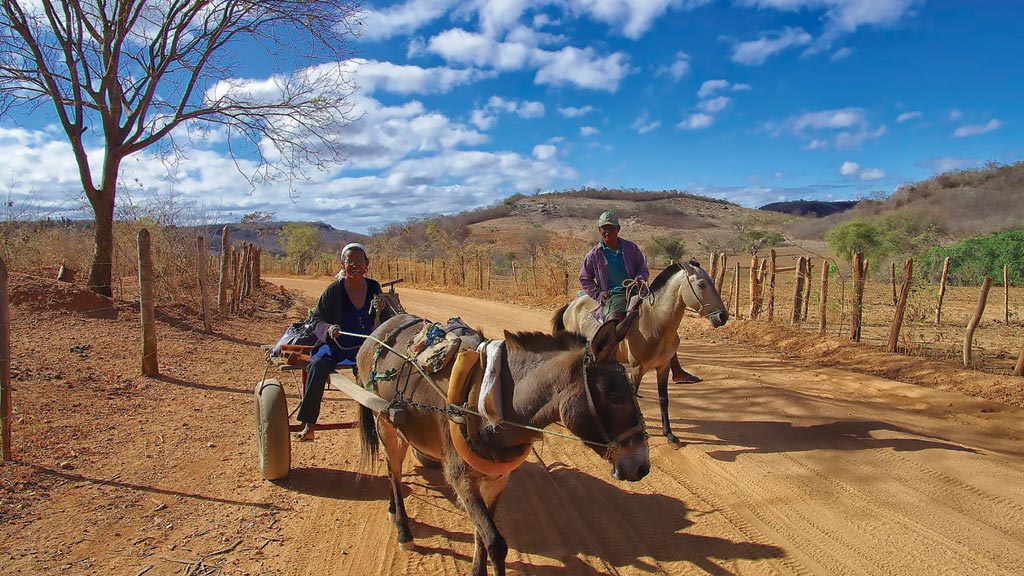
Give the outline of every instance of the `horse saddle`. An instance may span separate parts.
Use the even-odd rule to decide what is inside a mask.
[[[477,351],[466,349],[458,350],[449,381],[447,399],[449,404],[474,409],[478,414],[466,412],[465,417],[459,421],[449,420],[450,434],[457,452],[470,467],[486,476],[499,476],[509,473],[523,463],[528,455],[532,444],[528,443],[502,450],[496,450],[488,444],[483,430],[500,423],[502,394],[500,379],[501,366],[503,365],[504,341],[488,341],[481,344]],[[494,378],[490,384],[485,383],[488,378]]]
[[[438,323],[425,323],[420,332],[415,335],[409,343],[408,348],[409,353],[417,364],[428,374],[437,373],[449,365],[461,347],[463,342],[461,331],[468,328],[458,317],[449,320],[447,329]]]

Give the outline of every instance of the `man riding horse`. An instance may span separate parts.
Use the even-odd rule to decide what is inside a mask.
[[[599,322],[614,320],[621,323],[627,317],[628,295],[624,283],[631,281],[645,285],[649,278],[649,272],[645,257],[637,244],[618,236],[621,228],[616,214],[611,210],[602,212],[597,223],[601,239],[584,257],[579,276],[580,284],[584,292],[600,305],[597,314]],[[677,357],[673,356],[671,363],[672,381],[679,383],[697,382],[701,379],[682,369]]]

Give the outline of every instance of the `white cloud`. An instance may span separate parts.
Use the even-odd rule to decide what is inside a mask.
[[[660,127],[660,121],[656,120],[652,121],[649,117],[649,113],[645,111],[633,121],[631,128],[639,134],[644,134],[652,131]]]
[[[702,113],[695,113],[677,124],[677,128],[688,130],[699,130],[709,128],[713,123],[714,119],[712,116]]]
[[[832,61],[838,61],[843,60],[851,56],[854,52],[853,48],[844,47],[837,50],[833,53],[829,59]]]
[[[714,80],[710,80],[703,82],[697,93],[698,98],[707,98],[716,92],[716,91],[728,88],[730,84],[727,80],[721,79]]]
[[[535,145],[533,149],[533,156],[539,160],[548,160],[555,157],[557,153],[557,149],[555,146],[546,144]]]
[[[371,9],[366,11],[364,19],[367,25],[361,28],[362,32],[361,39],[374,41],[383,40],[400,35],[409,34],[445,15],[450,9],[459,3],[454,0],[410,0],[402,4],[394,5],[384,9]]]
[[[839,170],[841,175],[846,176],[854,176],[863,181],[871,181],[881,179],[885,177],[885,173],[883,170],[874,168],[862,168],[858,163],[850,161],[844,161]]]
[[[579,107],[560,107],[557,109],[560,114],[565,117],[570,118],[582,117],[596,110],[590,105]]]
[[[600,56],[592,47],[580,48],[567,46],[555,51],[542,49],[522,42],[499,42],[485,36],[458,29],[449,29],[431,38],[426,48],[449,62],[505,71],[536,68],[535,83],[539,85],[572,85],[582,88],[615,92],[621,81],[630,71],[627,55],[622,51]]]
[[[557,86],[570,84],[583,88],[616,92],[620,82],[630,71],[627,61],[628,57],[625,53],[618,52],[605,56],[598,56],[592,48],[579,49],[574,47],[566,47],[557,52],[538,51],[535,55],[537,60],[543,62],[536,74],[535,79],[536,84]]]
[[[580,128],[580,132],[582,136],[590,136],[595,135],[599,133],[598,129],[592,126],[584,126]]]
[[[840,168],[840,174],[844,176],[848,176],[856,174],[860,171],[860,167],[858,163],[850,161],[845,161]]]
[[[956,121],[960,119],[963,115],[961,111],[957,109],[953,109],[949,112],[948,119],[951,121]]]
[[[890,27],[897,25],[905,18],[915,15],[914,7],[919,4],[924,4],[924,0],[739,0],[742,5],[796,12],[824,10],[825,29],[814,50],[827,49],[834,40],[863,26]]]
[[[997,119],[992,119],[983,125],[966,125],[956,128],[952,135],[956,138],[960,138],[984,134],[995,130],[1001,127],[1002,123]]]
[[[483,108],[471,111],[471,122],[481,130],[487,130],[494,126],[497,121],[495,113],[513,114],[525,119],[539,118],[545,116],[545,108],[542,103],[535,101],[523,101],[507,100],[498,96],[492,96]]]
[[[956,170],[965,169],[978,163],[974,160],[962,158],[942,157],[930,161],[925,164],[932,169],[934,174],[938,174]]]
[[[830,146],[841,149],[858,147],[865,140],[877,139],[887,132],[886,126],[872,127],[863,108],[846,108],[807,113],[789,118],[781,123],[765,125],[767,129],[777,136],[784,132],[789,132],[798,138],[809,140],[808,149],[821,149]],[[828,131],[834,133],[830,141],[820,134]]]
[[[692,10],[713,0],[570,0],[570,10],[576,12],[582,12],[601,22],[621,31],[624,36],[633,39],[639,38],[647,32],[655,20],[666,13],[669,8]]]
[[[698,98],[705,99],[720,91],[730,90],[734,92],[749,91],[752,89],[750,85],[743,83],[739,83],[733,84],[726,80],[722,79],[716,79],[703,82],[697,92]]]
[[[660,67],[655,73],[659,75],[666,75],[670,77],[675,81],[679,81],[681,78],[689,73],[691,69],[691,57],[687,54],[683,52],[676,52],[675,59],[670,65]]]
[[[765,33],[761,39],[751,41],[741,42],[733,47],[732,60],[740,64],[751,66],[763,65],[768,58],[789,48],[807,45],[812,41],[811,35],[799,28],[787,28],[780,32]]]
[[[908,112],[902,113],[896,119],[897,123],[902,123],[922,117],[922,113],[918,111],[912,111]]]
[[[731,98],[724,96],[720,96],[712,99],[702,101],[698,103],[698,108],[705,113],[711,114],[719,112],[725,109],[731,103]]]
[[[446,67],[424,68],[413,65],[398,65],[388,62],[358,59],[350,61],[346,66],[353,74],[356,83],[364,94],[372,94],[381,91],[385,91],[400,94],[427,94],[446,93],[458,86],[471,83],[484,78],[493,77],[494,72],[471,69],[455,69]]]

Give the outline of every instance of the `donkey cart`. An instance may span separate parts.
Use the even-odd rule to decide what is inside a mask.
[[[284,385],[277,379],[265,377],[271,366],[282,372],[301,372],[301,378],[297,378],[299,397],[301,401],[307,374],[307,369],[314,346],[282,345],[278,356],[271,355],[271,346],[265,345],[263,349],[267,355],[267,369],[262,380],[256,383],[254,391],[255,432],[259,471],[264,479],[275,480],[287,476],[290,470],[291,458],[291,432],[302,430],[302,423],[289,424],[290,417]],[[354,363],[343,362],[329,378],[324,390],[340,391],[348,398],[376,412],[387,408],[388,402],[358,384]],[[374,304],[378,323],[398,313],[404,312],[393,285],[403,280],[399,279],[381,285],[389,289]],[[316,423],[316,431],[354,428],[359,425],[357,421]]]

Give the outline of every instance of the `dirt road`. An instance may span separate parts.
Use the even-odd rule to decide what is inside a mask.
[[[705,381],[670,387],[674,431],[686,445],[670,446],[659,433],[657,399],[650,377],[642,384],[642,407],[650,425],[653,471],[642,482],[627,484],[612,480],[607,462],[577,442],[550,436],[513,476],[495,518],[508,541],[510,574],[835,575],[1024,575],[1024,410],[1003,404],[787,359],[726,342],[702,320],[687,317],[681,329],[683,364]],[[417,550],[401,552],[386,514],[388,484],[379,470],[360,476],[358,435],[352,431],[323,431],[313,443],[292,443],[292,473],[280,483],[261,480],[255,462],[252,389],[268,370],[259,346],[280,336],[291,302],[277,290],[262,291],[243,313],[216,317],[215,333],[205,334],[195,309],[168,305],[158,315],[160,378],[139,376],[138,304],[102,299],[81,287],[36,277],[14,276],[11,308],[14,461],[0,464],[0,574],[147,575],[468,575],[473,531],[438,472],[406,464],[407,505]],[[403,288],[400,295],[408,310],[436,321],[457,315],[495,338],[504,330],[546,330],[551,312]],[[321,421],[352,418],[354,404],[329,393]],[[279,280],[315,299],[327,281]],[[289,407],[297,404],[295,372],[278,374],[290,388]],[[860,347],[842,351],[844,363],[857,364]]]
[[[650,424],[653,471],[639,484],[617,483],[609,477],[608,465],[589,449],[567,440],[550,437],[514,476],[498,508],[497,523],[510,544],[509,571],[524,574],[896,574],[1022,574],[1024,563],[1024,409],[828,368],[806,369],[713,342],[713,331],[698,340],[685,340],[679,351],[684,366],[705,378],[702,383],[670,387],[674,431],[686,444],[672,447],[659,435],[657,401],[651,374],[644,380],[642,407]],[[407,465],[408,506],[418,550],[401,553],[385,513],[386,483],[379,478],[355,478],[356,435],[337,434],[293,447],[293,474],[279,489],[293,492],[297,512],[283,526],[280,571],[290,574],[467,574],[472,551],[472,532],[438,473]],[[456,315],[496,338],[502,330],[547,330],[550,312],[403,288],[401,297],[408,311],[437,321]],[[316,297],[323,281],[274,280]],[[686,318],[680,332],[703,330],[702,320]]]

